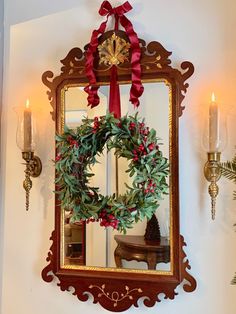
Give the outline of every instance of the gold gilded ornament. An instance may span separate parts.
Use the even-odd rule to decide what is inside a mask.
[[[118,37],[114,32],[113,34],[110,38],[106,39],[103,43],[98,46],[99,56],[99,64],[105,63],[104,64],[109,66],[116,65],[116,66],[128,60],[129,55],[130,43],[129,43],[122,38]]]

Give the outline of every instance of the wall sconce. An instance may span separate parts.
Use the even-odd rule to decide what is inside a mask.
[[[35,140],[36,134],[36,125],[33,111],[32,110],[29,105],[29,100],[27,100],[25,107],[19,107],[15,109],[18,115],[18,119],[17,132],[16,138],[17,146],[21,149],[22,153],[22,157],[25,161],[25,167],[26,165],[25,174],[25,178],[23,182],[23,186],[25,190],[26,194],[26,209],[28,212],[29,206],[29,197],[30,191],[32,187],[32,182],[31,177],[37,177],[41,174],[42,168],[41,161],[39,157],[34,155],[34,153],[36,146]]]
[[[221,178],[220,161],[221,151],[225,148],[227,139],[227,135],[226,120],[221,109],[219,105],[216,101],[214,93],[212,93],[211,101],[209,107],[209,112],[208,117],[206,120],[205,127],[203,135],[203,146],[207,153],[208,159],[204,167],[204,173],[205,177],[210,183],[208,190],[209,194],[211,198],[211,215],[213,221],[215,219],[216,207],[216,199],[219,192],[219,188],[216,182]]]

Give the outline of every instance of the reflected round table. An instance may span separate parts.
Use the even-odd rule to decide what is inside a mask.
[[[117,243],[117,246],[114,252],[115,263],[118,268],[122,268],[122,259],[129,261],[133,260],[146,262],[149,270],[155,270],[157,264],[162,262],[166,263],[170,262],[170,248],[169,241],[167,237],[161,237],[161,241],[146,241],[144,236],[131,235],[115,235],[114,239]]]

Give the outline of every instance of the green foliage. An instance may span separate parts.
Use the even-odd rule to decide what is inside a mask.
[[[236,285],[236,275],[235,273],[235,277],[232,279],[231,284]]]
[[[236,183],[236,153],[235,155],[232,160],[233,161],[228,161],[221,164],[220,166],[222,174],[225,177],[231,181],[233,181],[235,185]],[[231,284],[236,285],[236,274],[235,277],[232,279]],[[234,200],[236,200],[236,189],[233,193]]]
[[[146,218],[150,219],[157,208],[163,195],[168,193],[168,186],[166,180],[169,174],[169,167],[167,158],[163,157],[162,153],[159,148],[159,144],[160,139],[156,137],[156,131],[145,126],[144,121],[140,121],[137,115],[133,116],[125,116],[119,119],[114,118],[113,114],[107,113],[107,115],[98,118],[90,119],[84,119],[82,125],[75,130],[65,128],[64,134],[56,136],[57,155],[55,163],[56,173],[56,193],[63,209],[71,211],[73,214],[71,218],[73,222],[81,220],[93,221],[96,220],[100,221],[100,225],[106,227],[111,226],[120,231],[125,233],[127,228],[131,228],[134,223]],[[97,162],[95,157],[102,154],[106,145],[108,150],[115,149],[115,153],[118,158],[122,157],[126,158],[129,162],[127,171],[133,179],[132,187],[128,186],[125,194],[116,196],[115,194],[108,196],[101,195],[98,188],[89,185],[90,179],[93,175],[90,171],[92,166]]]
[[[236,153],[235,155],[232,160],[233,161],[228,161],[223,163],[220,165],[221,169],[222,175],[231,181],[233,181],[235,185],[236,183]],[[234,196],[234,200],[236,200],[236,191],[234,191],[233,196]]]

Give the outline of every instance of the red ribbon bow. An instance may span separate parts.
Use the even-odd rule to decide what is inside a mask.
[[[115,14],[119,15],[117,16],[122,16],[126,13],[130,11],[133,8],[127,0],[124,4],[114,8],[112,8],[111,3],[110,5],[109,1],[104,1],[101,5],[100,9],[99,10],[99,14],[102,16],[110,15]]]
[[[121,5],[113,9],[109,1],[104,1],[101,6],[98,13],[102,16],[107,16],[106,21],[102,22],[98,30],[94,30],[92,34],[91,40],[86,55],[86,64],[85,62],[86,74],[89,81],[89,85],[85,87],[85,90],[88,94],[88,104],[93,108],[99,104],[99,97],[97,93],[99,86],[96,85],[96,78],[93,69],[94,55],[96,51],[98,44],[98,36],[104,33],[106,28],[107,22],[110,15],[115,15],[116,22],[115,29],[118,29],[118,21],[123,26],[127,34],[130,41],[131,47],[131,52],[132,84],[130,92],[130,100],[135,107],[139,106],[139,98],[142,94],[144,89],[141,82],[141,69],[140,62],[141,50],[139,45],[139,41],[136,33],[133,28],[132,24],[127,18],[124,14],[130,11],[132,7],[128,1]],[[112,113],[114,109],[117,116],[120,116],[120,108],[117,108],[117,104],[113,105],[111,103],[116,97],[120,98],[119,97],[117,90],[119,87],[117,83],[117,77],[116,68],[114,65],[112,68],[111,81],[110,98],[110,104],[109,108]],[[117,102],[119,103],[119,98]]]

